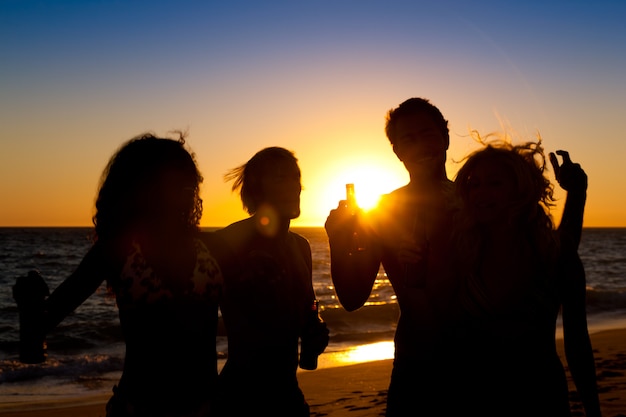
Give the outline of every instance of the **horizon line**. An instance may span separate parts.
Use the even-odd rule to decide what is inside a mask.
[[[55,225],[16,225],[10,225],[4,226],[0,225],[0,229],[19,228],[94,228],[94,225],[82,225],[84,226],[76,225],[71,226]],[[582,229],[626,229],[626,225],[615,225],[613,226],[583,226]],[[324,228],[324,225],[293,225],[289,228]],[[221,225],[219,226],[200,226],[200,229],[218,229],[223,228],[229,225]]]

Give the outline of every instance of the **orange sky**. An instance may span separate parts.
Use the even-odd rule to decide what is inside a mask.
[[[621,136],[626,100],[625,3],[569,4],[566,9],[538,1],[494,6],[487,2],[444,1],[426,7],[419,2],[343,3],[280,4],[271,1],[241,9],[227,3],[209,6],[201,2],[152,2],[149,10],[135,4],[77,3],[1,2],[0,87],[0,226],[90,226],[98,178],[110,155],[126,140],[147,130],[163,136],[173,129],[188,129],[188,143],[196,153],[203,176],[204,226],[223,226],[246,216],[237,197],[222,180],[223,174],[266,146],[283,146],[296,152],[303,173],[302,216],[292,224],[322,226],[327,214],[344,195],[346,182],[355,182],[358,196],[388,192],[406,183],[406,174],[391,149],[383,132],[385,112],[413,95],[429,98],[449,120],[451,133],[448,173],[453,178],[459,160],[474,147],[467,130],[494,131],[504,122],[528,140],[540,132],[547,152],[566,148],[589,174],[589,194],[585,219],[585,227],[626,226],[626,163],[626,143]]]

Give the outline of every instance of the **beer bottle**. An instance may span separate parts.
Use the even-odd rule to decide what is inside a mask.
[[[27,276],[18,277],[13,288],[13,297],[16,301],[19,312],[19,333],[20,337],[19,346],[19,353],[20,361],[24,363],[33,364],[44,362],[47,356],[47,347],[45,335],[44,308],[45,299],[49,294],[49,290],[47,285],[41,276],[37,271],[29,271]]]
[[[355,188],[353,183],[347,183],[346,186],[346,196],[347,206],[350,211],[352,215],[352,229],[351,246],[350,253],[353,254],[365,250],[365,248],[363,244],[363,240],[358,231],[358,224],[359,220],[357,214],[358,209],[358,205],[356,199]]]
[[[318,365],[318,357],[323,349],[320,350],[320,341],[319,337],[320,333],[320,329],[323,321],[319,314],[319,300],[314,299],[307,314],[306,320],[301,338],[301,342],[299,362],[300,368],[308,370],[315,370]]]

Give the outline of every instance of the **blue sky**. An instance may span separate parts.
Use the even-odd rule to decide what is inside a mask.
[[[383,132],[385,112],[411,96],[428,97],[450,121],[452,143],[447,170],[451,178],[458,168],[455,162],[476,146],[467,136],[470,127],[486,133],[507,125],[528,140],[540,131],[546,150],[567,149],[588,173],[590,184],[585,226],[626,226],[625,165],[626,146],[622,137],[626,101],[626,2],[538,1],[516,2],[474,1],[319,1],[315,2],[117,1],[1,1],[0,6],[0,191],[4,202],[0,210],[0,225],[89,225],[98,178],[110,155],[128,138],[148,130],[165,136],[171,129],[185,129],[205,178],[203,225],[224,225],[245,216],[238,199],[221,179],[225,171],[244,162],[264,146],[283,146],[296,151],[303,173],[302,217],[294,224],[320,225],[342,195],[344,182],[355,182],[358,195],[388,192],[406,182],[405,171],[393,154]]]

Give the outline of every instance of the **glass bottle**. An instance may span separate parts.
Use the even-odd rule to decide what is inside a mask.
[[[306,320],[301,338],[301,342],[299,362],[300,368],[307,370],[313,370],[317,369],[318,363],[318,357],[321,352],[319,344],[318,336],[321,325],[324,322],[319,314],[319,300],[314,299],[307,314]]]
[[[355,188],[353,183],[347,183],[346,186],[346,194],[347,208],[349,209],[352,216],[352,229],[351,246],[350,253],[353,254],[365,250],[362,239],[358,232],[358,220],[357,213],[359,208],[356,199]]]
[[[27,276],[18,277],[13,288],[13,297],[16,301],[19,312],[19,333],[20,337],[19,346],[19,352],[21,362],[30,364],[41,363],[45,361],[47,356],[47,345],[45,335],[45,323],[44,319],[45,299],[49,294],[49,290],[47,285],[41,276],[37,271],[30,271]]]

